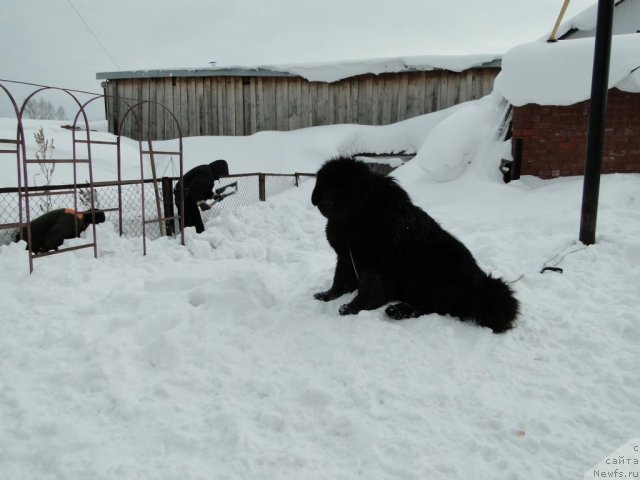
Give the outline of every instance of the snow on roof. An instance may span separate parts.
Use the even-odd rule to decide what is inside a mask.
[[[515,107],[530,103],[545,105],[569,105],[586,100],[590,97],[594,48],[594,38],[579,39],[554,42],[541,41],[517,46],[506,53],[502,61],[502,69],[495,81],[494,88]],[[640,93],[640,34],[614,35],[612,41],[609,76],[609,88],[616,87],[624,91]]]
[[[556,35],[558,39],[567,35],[567,38],[583,38],[589,36],[595,36],[597,17],[598,2],[597,2],[561,24]],[[636,33],[639,27],[637,17],[640,10],[640,2],[637,0],[616,0],[615,5],[613,23],[613,35]]]
[[[299,76],[309,81],[326,82],[334,82],[359,75],[370,74],[396,73],[412,71],[446,70],[457,72],[476,67],[499,67],[501,55],[495,54],[476,54],[474,55],[434,55],[371,59],[329,63],[315,63],[291,65],[233,66],[209,67],[205,68],[162,70],[145,70],[121,72],[103,72],[95,74],[97,79],[146,78],[212,76]]]
[[[270,67],[274,69],[281,69],[298,75],[310,81],[333,82],[358,75],[371,74],[396,73],[410,71],[446,70],[460,72],[474,67],[499,66],[500,55],[494,54],[479,54],[475,55],[435,55],[374,59],[327,64],[323,63]]]
[[[597,20],[597,10],[598,4],[596,3],[592,5],[568,20],[562,23],[558,29],[557,37],[560,38],[573,30],[588,31],[595,29]],[[548,38],[548,34],[545,38]]]

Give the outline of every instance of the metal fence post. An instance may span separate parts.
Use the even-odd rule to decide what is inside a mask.
[[[173,183],[171,177],[162,177],[161,182],[164,213],[166,229],[166,235],[172,237],[175,231],[174,221],[173,192]]]
[[[260,172],[259,177],[259,200],[261,201],[265,201],[266,199],[266,185],[265,174]]]
[[[522,158],[523,146],[523,138],[515,138],[514,141],[514,148],[513,161],[511,169],[511,180],[516,180],[520,179],[521,173]]]

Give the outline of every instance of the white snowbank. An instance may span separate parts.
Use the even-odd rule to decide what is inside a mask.
[[[438,182],[444,182],[453,180],[459,177],[478,154],[483,161],[486,157],[486,145],[494,141],[500,119],[500,106],[504,106],[498,96],[488,96],[481,100],[464,104],[455,112],[440,122],[429,134],[414,161],[425,171],[427,179]]]
[[[532,103],[543,105],[568,105],[583,101],[590,98],[594,48],[594,37],[554,42],[535,42],[518,46],[507,52],[502,60],[502,69],[495,81],[494,89],[516,106]],[[612,42],[609,78],[609,88],[617,87],[623,90],[637,93],[640,92],[637,69],[640,65],[640,34],[614,35]]]

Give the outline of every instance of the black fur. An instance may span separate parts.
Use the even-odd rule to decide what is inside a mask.
[[[491,328],[496,333],[506,331],[512,327],[518,312],[518,303],[507,283],[484,273],[479,267],[468,249],[427,214],[412,203],[408,195],[392,178],[373,173],[364,163],[348,158],[336,158],[325,163],[319,171],[311,201],[327,219],[326,236],[338,257],[332,286],[329,290],[315,294],[316,300],[329,301],[358,289],[357,295],[352,301],[340,307],[340,315],[354,314],[362,310],[376,309],[394,300],[402,303],[388,306],[385,311],[393,319],[403,319],[429,313],[447,314]]]

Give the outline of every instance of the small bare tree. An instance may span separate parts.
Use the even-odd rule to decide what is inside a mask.
[[[67,117],[64,109],[61,105],[56,109],[52,103],[44,98],[36,100],[31,99],[27,104],[24,111],[24,117],[32,119],[55,120],[63,120]]]
[[[55,119],[59,120],[63,120],[68,118],[67,117],[64,107],[63,108],[60,104],[56,110],[55,117]]]
[[[36,157],[40,171],[34,175],[34,181],[37,186],[41,186],[38,181],[39,177],[44,177],[44,186],[48,187],[51,185],[56,166],[56,164],[53,160],[53,154],[55,149],[53,139],[46,139],[42,126],[34,134],[36,146]],[[50,211],[53,205],[51,195],[47,192],[44,198],[44,205],[40,203],[40,208],[43,213]]]

